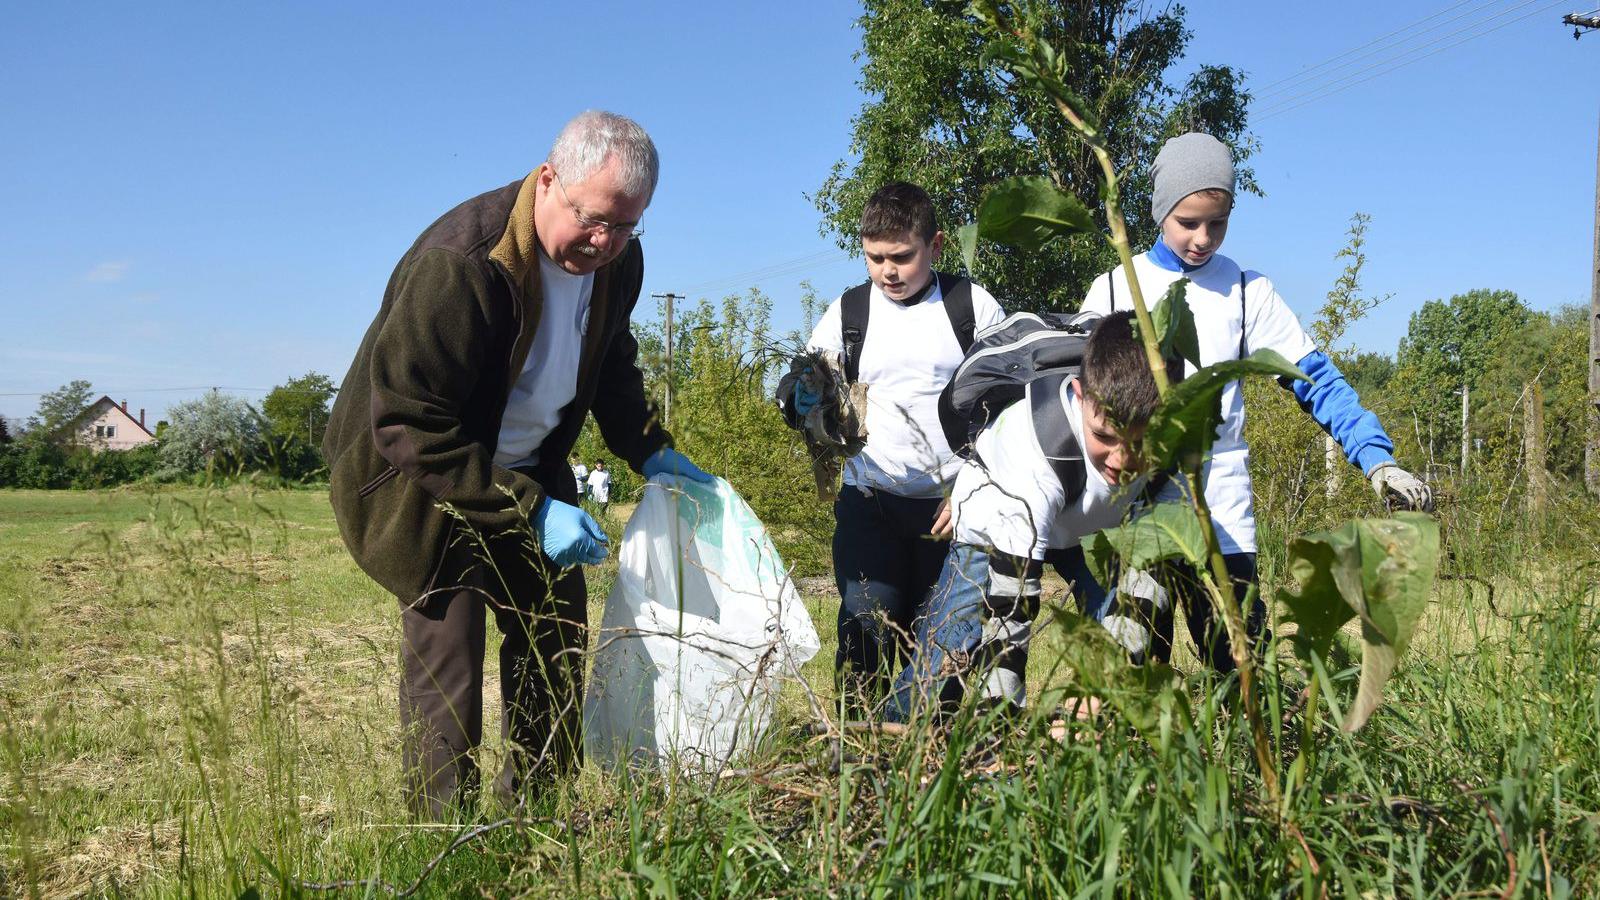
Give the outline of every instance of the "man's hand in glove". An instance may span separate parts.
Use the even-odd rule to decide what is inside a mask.
[[[608,539],[599,524],[590,516],[578,507],[548,497],[533,517],[532,523],[544,554],[562,568],[580,564],[596,565],[606,558]]]
[[[648,479],[660,474],[681,476],[697,482],[708,483],[713,482],[713,476],[703,471],[686,457],[670,447],[663,447],[646,459],[642,467],[642,472]]]
[[[807,388],[803,381],[796,381],[794,387],[793,409],[796,415],[802,417],[808,414],[820,401],[820,397]],[[803,374],[810,375],[812,370],[808,369]]]
[[[1405,505],[1414,510],[1431,513],[1434,508],[1431,490],[1427,484],[1409,472],[1392,463],[1384,463],[1376,467],[1369,476],[1373,487],[1380,499],[1386,499],[1391,494],[1397,496]]]

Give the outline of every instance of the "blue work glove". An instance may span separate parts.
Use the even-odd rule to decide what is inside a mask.
[[[596,565],[606,558],[608,539],[599,524],[590,516],[578,507],[547,497],[531,520],[544,554],[562,568],[580,564]]]
[[[797,416],[805,416],[815,407],[820,400],[819,396],[808,389],[802,381],[796,381],[794,387],[793,407]],[[812,370],[806,369],[803,374],[810,375]]]
[[[661,474],[681,476],[697,482],[708,483],[713,482],[713,477],[699,468],[686,457],[672,448],[664,446],[644,461],[641,472],[648,478]]]

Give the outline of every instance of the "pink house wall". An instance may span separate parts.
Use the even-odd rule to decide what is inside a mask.
[[[139,410],[139,418],[134,418],[125,408],[103,396],[85,413],[77,434],[77,444],[101,450],[126,450],[154,441],[155,437],[140,424],[145,410]]]

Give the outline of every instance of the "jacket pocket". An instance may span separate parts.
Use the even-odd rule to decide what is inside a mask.
[[[359,489],[358,498],[366,498],[398,474],[399,470],[395,465],[389,465],[385,470]]]

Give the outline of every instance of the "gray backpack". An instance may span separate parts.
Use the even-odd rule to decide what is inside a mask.
[[[1096,313],[1040,314],[1018,312],[980,333],[939,397],[939,420],[949,446],[960,456],[970,459],[976,437],[1006,408],[1025,398],[1030,404],[1036,436],[1069,501],[1081,495],[1085,485],[1083,452],[1059,400],[1064,384],[1080,373],[1087,339],[1102,316]]]

